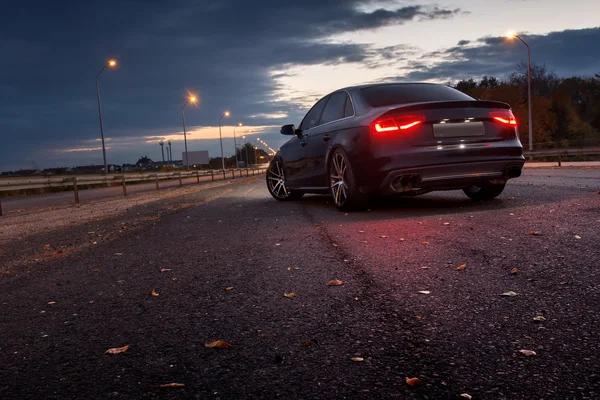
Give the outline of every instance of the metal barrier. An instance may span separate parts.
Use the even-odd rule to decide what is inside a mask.
[[[155,182],[156,190],[160,190],[159,182],[175,179],[179,179],[179,187],[183,187],[183,179],[195,178],[199,185],[201,177],[211,177],[211,181],[215,181],[215,170],[209,170],[207,171],[191,171],[152,173],[133,173],[98,175],[54,176],[14,177],[6,177],[0,178],[0,192],[6,192],[22,190],[59,188],[73,187],[74,204],[80,204],[79,191],[83,185],[99,185],[110,186],[111,184],[122,186],[123,192],[123,196],[127,196],[127,183],[132,183]],[[235,179],[235,172],[239,171],[239,176],[243,178],[243,171],[246,171],[246,176],[250,176],[250,170],[252,175],[259,174],[266,170],[266,167],[252,168],[230,169],[231,173],[231,179]],[[226,178],[226,170],[216,170],[219,175],[222,171],[224,181]],[[2,202],[0,197],[0,216],[2,216]]]
[[[554,148],[535,150],[531,152],[527,151],[523,151],[526,158],[530,159],[534,157],[547,157],[554,156],[558,157],[558,166],[561,166],[562,157],[567,156],[599,155],[600,155],[600,146],[596,147],[580,147],[558,148]]]

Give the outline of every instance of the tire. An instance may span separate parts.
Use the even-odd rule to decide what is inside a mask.
[[[283,201],[294,201],[299,199],[305,194],[301,192],[293,192],[288,189],[286,183],[285,174],[282,161],[280,158],[275,158],[270,162],[266,175],[266,181],[269,192],[276,200]]]
[[[347,154],[343,149],[338,148],[331,154],[329,162],[329,184],[332,195],[337,208],[341,211],[352,211],[365,209],[368,204],[368,195],[360,192]]]
[[[492,184],[483,186],[473,185],[462,190],[470,199],[478,201],[481,200],[490,200],[500,195],[503,191],[505,187],[505,184]]]

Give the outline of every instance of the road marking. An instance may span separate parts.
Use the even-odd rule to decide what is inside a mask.
[[[254,187],[251,188],[244,193],[244,195],[246,195],[251,191],[256,188]]]

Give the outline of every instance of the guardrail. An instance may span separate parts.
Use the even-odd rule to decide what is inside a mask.
[[[577,147],[561,148],[543,149],[531,151],[523,151],[526,158],[530,159],[536,156],[538,157],[549,156],[554,156],[558,157],[558,166],[561,167],[562,157],[567,156],[599,155],[600,155],[600,145],[595,147]]]
[[[53,176],[15,177],[6,177],[0,178],[0,192],[35,189],[57,188],[61,187],[65,188],[72,187],[75,204],[79,204],[79,186],[86,185],[118,185],[122,186],[123,196],[127,196],[127,183],[134,183],[155,182],[156,186],[156,190],[160,190],[160,182],[169,180],[178,179],[180,188],[183,184],[183,179],[196,178],[199,184],[201,177],[211,177],[211,181],[215,181],[215,176],[222,176],[225,181],[230,175],[233,180],[237,176],[241,177],[259,174],[266,170],[266,166],[262,167],[219,170],[191,171],[164,172],[150,173],[131,173],[100,175],[75,175]],[[0,216],[3,216],[1,199],[0,197]]]

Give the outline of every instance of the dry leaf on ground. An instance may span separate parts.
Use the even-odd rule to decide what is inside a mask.
[[[426,294],[426,295],[430,294],[430,291],[425,290],[423,291],[419,291],[418,293],[422,294]]]
[[[419,244],[424,245],[429,245],[429,242],[425,241],[423,241]]]
[[[512,291],[508,291],[503,293],[500,295],[503,296],[513,297],[519,295],[516,292]]]
[[[462,393],[461,395],[460,393],[460,397],[467,398],[465,399],[471,400],[472,398],[472,396],[466,393]]]
[[[388,238],[388,236],[386,235],[381,235],[378,237],[383,238]]]
[[[334,243],[331,245],[334,247],[338,247],[338,245]]]
[[[458,271],[462,271],[466,269],[467,265],[468,264],[463,264],[459,266],[455,269]]]
[[[130,348],[130,345],[127,345],[122,347],[112,348],[108,349],[104,354],[117,354],[122,353],[126,351]]]
[[[575,240],[579,240],[582,238],[578,235],[575,235],[574,238]]]
[[[205,344],[205,347],[210,348],[214,348],[223,349],[232,347],[232,345],[222,340],[218,340],[213,342]]]
[[[171,271],[171,269],[163,268],[161,268],[160,271],[162,273],[169,271]]]
[[[57,303],[55,301],[51,301],[46,304],[51,305],[53,305]]]
[[[160,387],[163,388],[171,388],[182,387],[186,386],[182,383],[170,383],[166,384],[161,384]]]
[[[540,232],[534,231],[530,231],[525,233],[526,236],[542,236],[542,233]]]
[[[411,378],[406,377],[406,383],[410,386],[414,386],[421,382],[420,381],[419,378],[415,377]]]
[[[402,242],[406,240],[403,238],[399,238],[399,242],[400,240]]]
[[[344,282],[342,280],[334,279],[333,279],[328,282],[329,287],[330,286],[338,286],[343,285]]]
[[[514,274],[513,275],[518,273],[518,268],[513,268],[510,272],[510,274]]]
[[[528,357],[532,356],[536,356],[537,355],[535,351],[522,349],[523,350],[519,350],[519,352]]]
[[[297,295],[293,292],[284,292],[284,297],[291,298],[295,298],[296,296]]]
[[[226,287],[225,290],[228,291],[229,291],[233,289],[233,287]]]
[[[541,316],[537,316],[533,318],[536,322],[537,321],[541,322],[546,320],[545,317]]]
[[[154,290],[152,290],[151,294],[153,297],[157,297],[160,295]]]
[[[355,357],[351,358],[352,361],[357,362],[363,362],[364,360],[364,358],[360,357]]]
[[[448,225],[451,223],[447,222],[444,222],[443,225]]]

